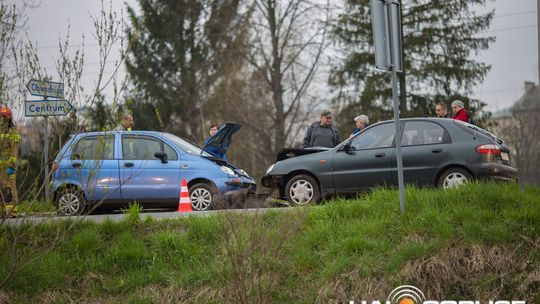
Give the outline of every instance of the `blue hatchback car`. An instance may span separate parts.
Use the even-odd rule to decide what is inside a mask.
[[[193,210],[206,210],[216,206],[217,197],[231,191],[238,190],[256,191],[255,181],[244,171],[216,156],[209,151],[218,151],[224,155],[231,144],[232,135],[240,129],[241,125],[236,123],[226,123],[208,142],[205,147],[201,148],[173,134],[149,131],[120,131],[84,133],[72,135],[60,151],[52,166],[52,180],[50,190],[59,214],[64,215],[73,215],[80,214],[96,203],[113,204],[121,204],[136,201],[142,204],[165,206],[178,204],[182,179],[187,180]]]

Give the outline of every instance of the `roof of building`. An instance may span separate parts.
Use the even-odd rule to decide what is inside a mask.
[[[532,83],[526,83],[526,87],[526,91],[522,97],[509,109],[513,112],[516,111],[521,111],[536,110],[540,109],[540,91],[539,86]],[[527,84],[529,84],[529,87],[527,87]]]
[[[508,118],[512,116],[511,110],[510,106],[509,108],[502,109],[494,112],[492,114],[492,118],[495,119]]]

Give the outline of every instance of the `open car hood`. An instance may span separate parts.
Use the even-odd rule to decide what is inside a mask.
[[[211,137],[210,137],[208,141],[204,146],[202,150],[215,156],[214,151],[216,151],[224,155],[225,155],[232,142],[232,135],[238,131],[241,127],[241,124],[232,122],[227,122]]]
[[[304,155],[309,154],[321,152],[330,150],[330,148],[320,147],[312,147],[308,148],[285,148],[278,152],[276,161],[278,161],[286,159]]]

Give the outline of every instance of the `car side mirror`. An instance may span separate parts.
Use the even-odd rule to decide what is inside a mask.
[[[76,152],[71,154],[71,159],[74,160],[82,160],[83,158],[81,154],[80,156],[80,154]]]
[[[160,159],[162,163],[167,163],[168,161],[168,157],[166,153],[162,151],[159,151],[154,154],[155,157]]]
[[[346,151],[344,152],[350,155],[354,155],[355,153],[351,150],[353,150],[351,146],[351,144],[352,143],[348,142],[343,146],[343,150]]]

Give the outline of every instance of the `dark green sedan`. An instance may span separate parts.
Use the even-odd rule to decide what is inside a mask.
[[[349,194],[361,192],[380,186],[397,186],[397,167],[395,143],[395,129],[393,121],[385,121],[370,126],[360,133],[349,138],[334,148],[285,149],[278,154],[278,161],[269,167],[262,179],[262,184],[273,189],[274,196],[285,199],[292,205],[303,205],[319,201],[321,198],[339,194]],[[510,150],[502,141],[494,135],[474,125],[450,119],[432,118],[413,118],[400,120],[402,127],[400,136],[401,140],[405,183],[421,186],[437,186],[443,188],[455,187],[474,179],[501,180],[517,180],[517,170],[510,165]]]

